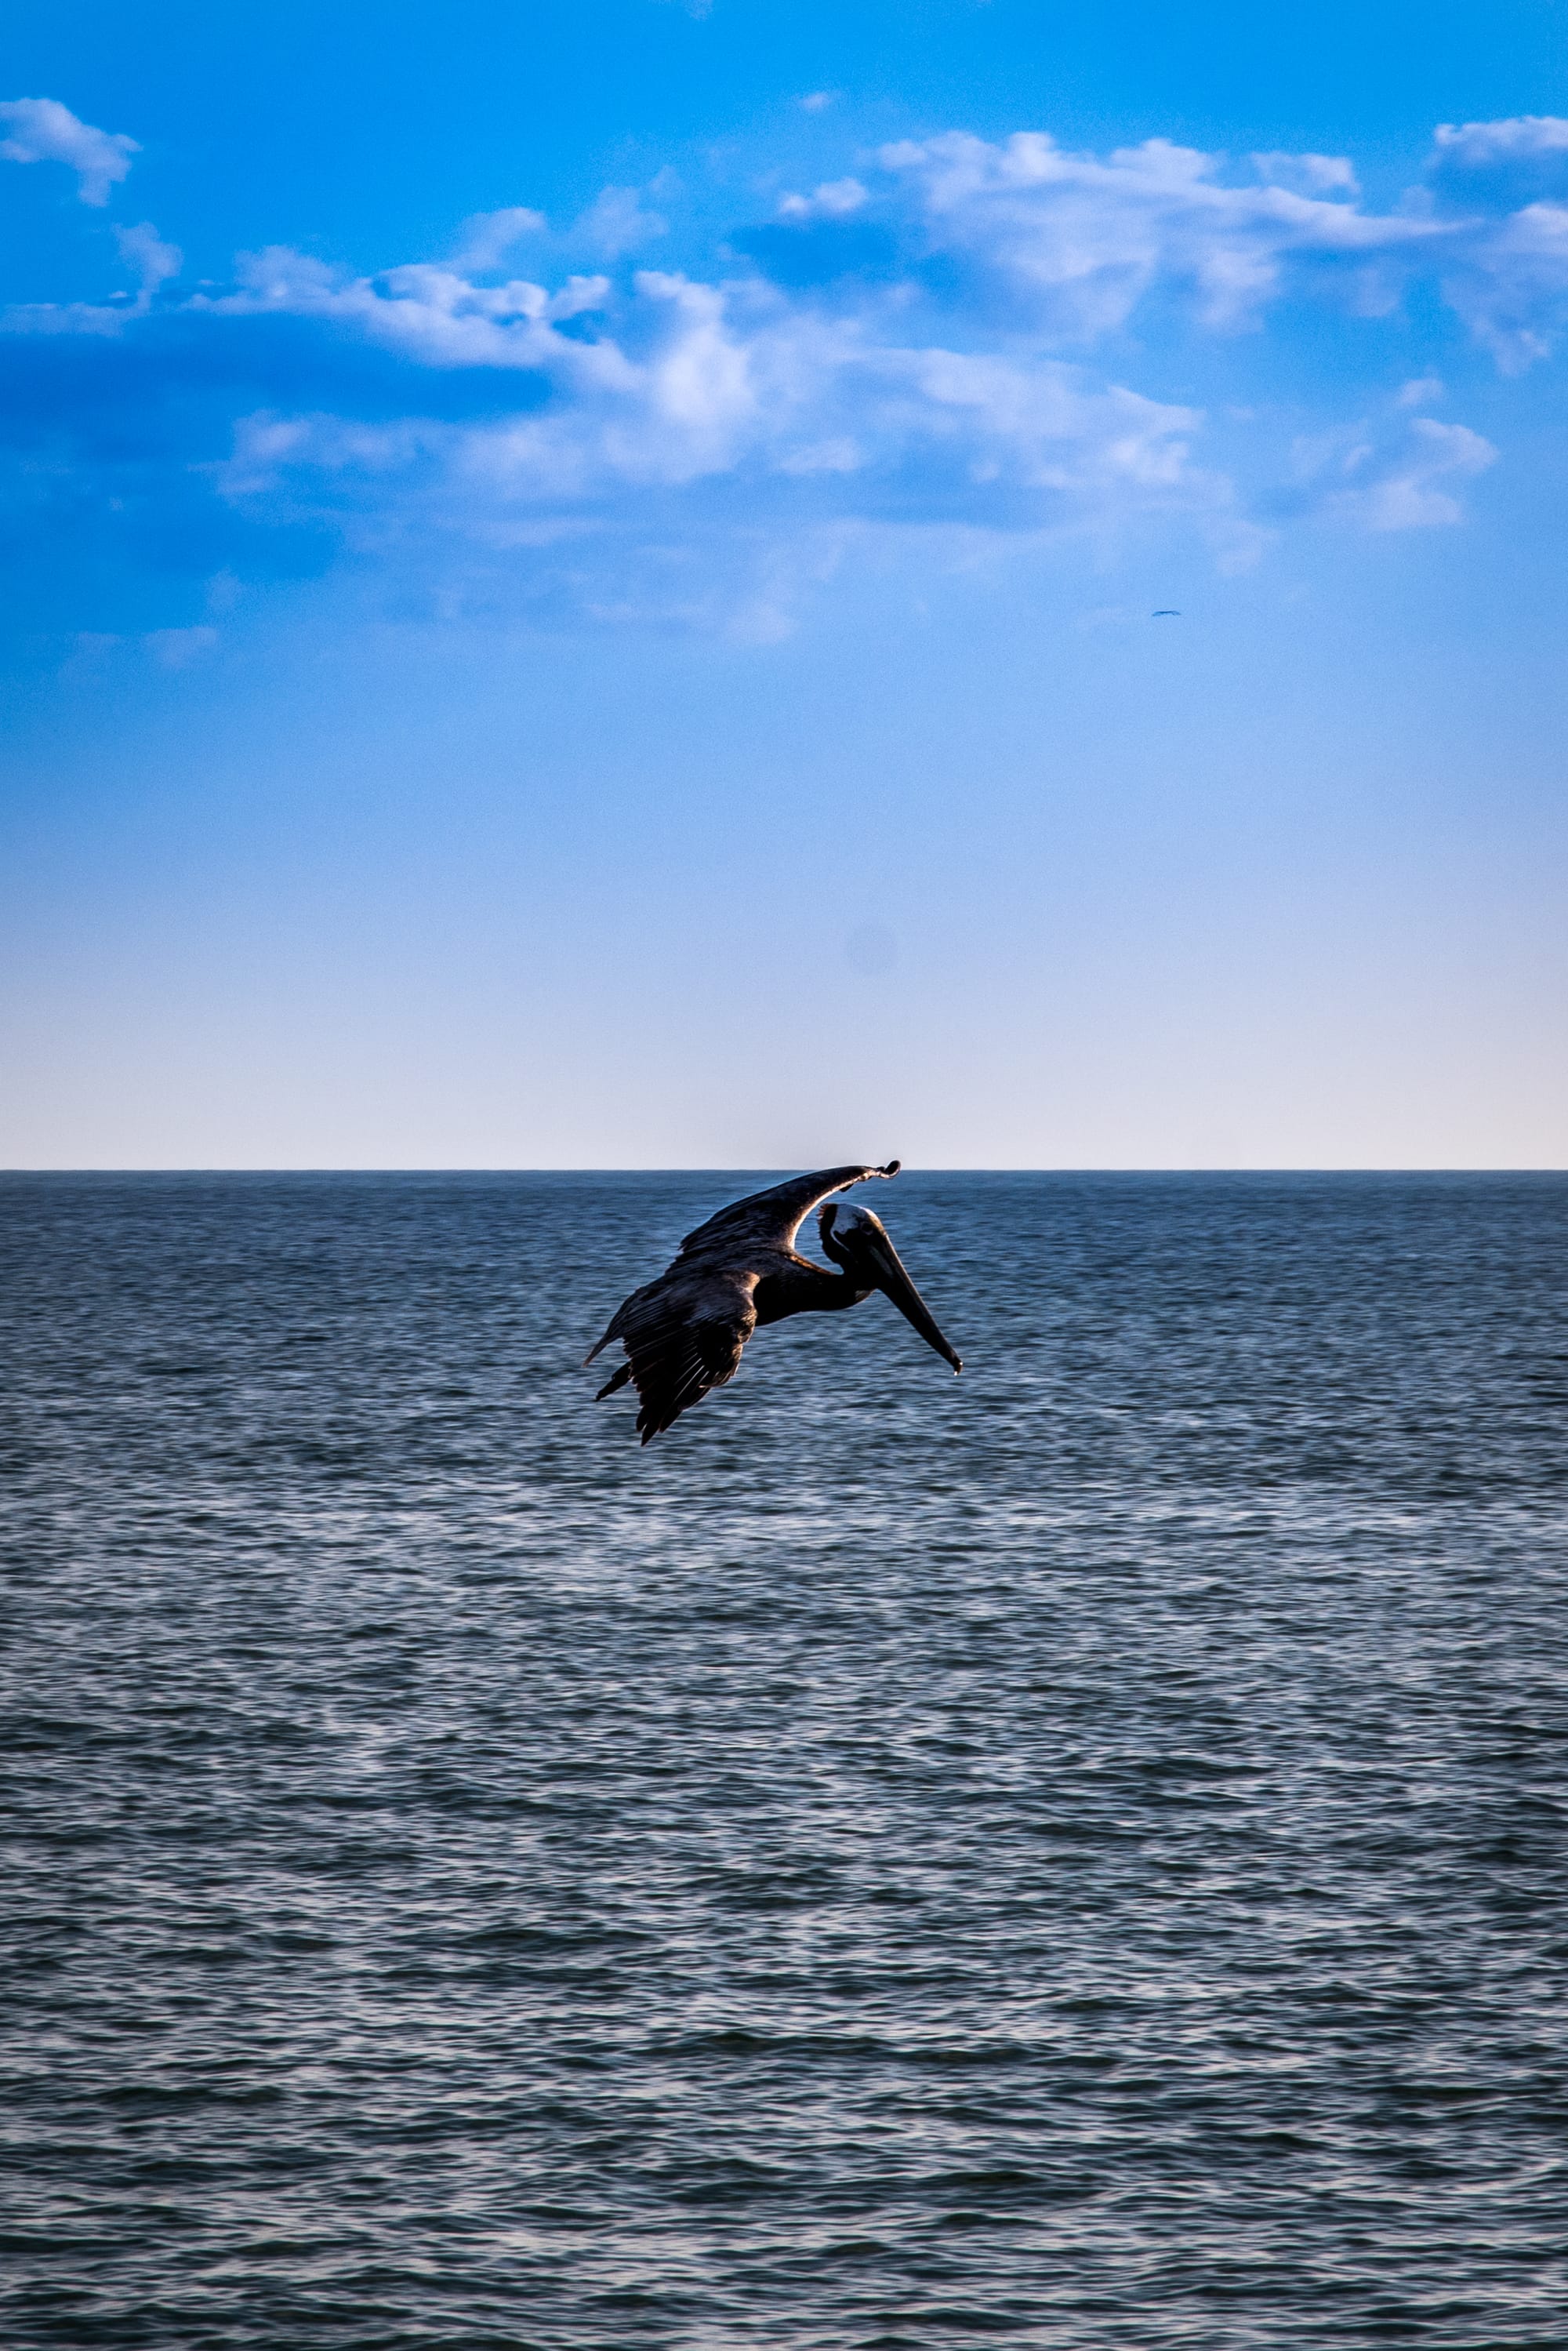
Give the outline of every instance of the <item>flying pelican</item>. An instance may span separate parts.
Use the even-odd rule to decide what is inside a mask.
[[[833,1275],[794,1250],[794,1240],[808,1213],[832,1195],[870,1179],[897,1176],[900,1161],[880,1165],[841,1166],[803,1175],[730,1205],[688,1235],[668,1270],[626,1299],[585,1360],[589,1364],[612,1340],[622,1340],[627,1358],[598,1393],[598,1402],[634,1380],[642,1402],[636,1426],[643,1445],[710,1392],[733,1379],[752,1330],[803,1311],[842,1310],[858,1304],[877,1289],[889,1297],[925,1340],[959,1373],[962,1364],[921,1300],[878,1217],[861,1206],[821,1206],[818,1220],[822,1248],[840,1270]]]

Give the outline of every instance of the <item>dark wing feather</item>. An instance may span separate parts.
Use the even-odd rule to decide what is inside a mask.
[[[600,1393],[607,1396],[631,1378],[636,1384],[642,1405],[636,1426],[644,1445],[713,1389],[732,1380],[758,1316],[751,1294],[756,1277],[684,1266],[678,1261],[668,1272],[625,1301],[593,1353],[613,1338],[622,1339],[628,1361]]]
[[[805,1217],[821,1201],[864,1180],[896,1176],[900,1164],[896,1159],[884,1165],[841,1166],[798,1176],[729,1205],[684,1238],[681,1256],[721,1250],[727,1256],[757,1248],[766,1250],[790,1249]]]

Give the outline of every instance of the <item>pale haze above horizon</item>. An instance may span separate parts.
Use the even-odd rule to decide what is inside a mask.
[[[329,10],[26,5],[12,19],[0,105],[5,686],[0,803],[0,1165],[13,1168],[805,1167],[862,1158],[949,1168],[1551,1168],[1567,1165],[1568,77],[1552,0],[1303,11],[952,0],[646,0]]]

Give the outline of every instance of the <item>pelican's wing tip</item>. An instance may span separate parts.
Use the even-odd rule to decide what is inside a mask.
[[[874,1171],[882,1176],[889,1178],[895,1176],[900,1173],[902,1164],[899,1159],[894,1158]]]

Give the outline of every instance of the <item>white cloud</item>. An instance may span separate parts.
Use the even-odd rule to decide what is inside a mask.
[[[612,288],[611,278],[601,274],[590,276],[574,275],[568,277],[564,284],[547,302],[545,315],[551,321],[561,320],[604,309],[611,298]]]
[[[1250,160],[1260,181],[1306,195],[1331,195],[1336,191],[1352,199],[1359,194],[1359,183],[1349,160],[1310,152],[1293,154],[1281,150],[1252,153]]]
[[[820,218],[837,219],[847,217],[862,208],[868,201],[868,191],[860,181],[852,176],[819,185],[810,195],[786,194],[779,203],[779,211],[781,217],[793,220]]]
[[[1547,116],[1527,116],[1437,127],[1434,136],[1434,162],[1439,166],[1449,165],[1474,172],[1490,170],[1543,157],[1568,160],[1568,119]]]
[[[606,260],[614,260],[664,236],[669,231],[666,218],[643,205],[641,191],[632,187],[608,186],[576,223],[572,238]]]
[[[963,132],[885,147],[879,157],[886,172],[902,181],[932,247],[958,254],[1003,280],[1047,329],[1087,339],[1119,327],[1157,283],[1194,288],[1202,322],[1220,329],[1252,323],[1291,270],[1337,273],[1353,294],[1366,264],[1445,240],[1450,225],[1434,216],[1369,214],[1321,191],[1354,188],[1353,174],[1332,157],[1258,158],[1273,173],[1258,183],[1233,185],[1221,177],[1225,159],[1155,139],[1101,159],[1068,152],[1045,133],[1027,132],[995,144]]]
[[[679,184],[673,173],[661,172],[648,189],[612,185],[605,188],[568,229],[552,237],[547,215],[532,207],[517,205],[470,217],[465,223],[451,266],[455,272],[486,275],[499,267],[517,247],[527,243],[536,248],[536,266],[546,253],[589,253],[612,264],[668,235],[670,223],[644,199],[676,191]]]
[[[594,341],[560,335],[546,312],[560,303],[539,287],[477,288],[437,269],[402,268],[378,281],[342,279],[297,256],[272,253],[251,265],[247,289],[225,302],[330,316],[434,370],[479,364],[528,368],[549,389],[544,402],[497,422],[364,423],[329,414],[259,413],[243,421],[220,481],[233,500],[266,500],[275,511],[338,510],[354,545],[375,538],[370,486],[382,480],[450,551],[465,543],[489,587],[508,566],[538,583],[551,577],[581,610],[698,614],[767,634],[791,605],[768,550],[793,549],[786,571],[801,593],[863,507],[882,528],[927,528],[974,506],[985,532],[1115,527],[1144,513],[1186,513],[1239,545],[1227,484],[1191,461],[1198,413],[1101,383],[1058,360],[885,343],[857,322],[828,319],[751,283],[716,287],[668,272],[640,271]],[[705,504],[678,524],[662,501],[703,490]],[[797,501],[828,498],[836,512],[812,521],[793,513]],[[775,584],[757,601],[762,572]]]
[[[128,323],[147,316],[159,288],[179,274],[184,257],[178,247],[162,238],[153,225],[146,222],[131,225],[113,225],[112,233],[122,259],[135,270],[139,284],[133,298],[128,289],[116,292],[106,302],[40,303],[14,305],[0,313],[0,331],[25,334],[120,336]]]
[[[318,321],[324,332],[255,339],[279,368],[207,478],[238,506],[334,528],[360,553],[443,576],[440,595],[550,600],[579,611],[696,618],[767,635],[850,549],[892,540],[965,554],[1071,530],[1109,549],[1122,532],[1176,517],[1234,569],[1293,517],[1327,515],[1378,533],[1455,523],[1465,489],[1498,455],[1479,434],[1429,413],[1444,386],[1422,369],[1421,311],[1379,333],[1377,375],[1410,378],[1368,422],[1319,421],[1287,454],[1284,391],[1252,402],[1239,364],[1210,413],[1137,389],[1138,344],[1092,365],[1083,349],[1155,301],[1143,348],[1157,353],[1172,305],[1211,331],[1260,325],[1277,298],[1318,298],[1375,315],[1423,274],[1508,368],[1544,355],[1568,320],[1568,205],[1452,205],[1437,189],[1394,213],[1368,212],[1342,158],[1269,153],[1241,163],[1156,140],[1100,158],[1070,153],[1039,132],[995,143],[960,133],[888,148],[852,175],[787,198],[729,277],[627,264],[666,225],[652,205],[675,183],[607,189],[569,230],[520,205],[469,220],[456,258],[357,277],[282,246],[243,257],[229,287],[161,298],[160,318]],[[142,286],[135,301],[35,307],[6,323],[37,331],[128,336],[180,266],[180,254],[146,223],[115,232]],[[354,343],[382,352],[370,415],[351,413],[367,369],[341,356]],[[1454,131],[1476,153],[1520,150],[1518,125]],[[531,274],[492,282],[526,239]],[[799,266],[768,276],[800,224]],[[1227,465],[1240,465],[1256,488],[1244,497]]]
[[[544,235],[548,231],[547,216],[533,208],[518,205],[473,216],[464,224],[462,239],[453,266],[483,274],[494,270],[518,243]]]
[[[1444,283],[1445,297],[1507,371],[1513,372],[1550,355],[1568,321],[1568,205],[1538,201],[1521,207],[1484,234],[1476,235],[1456,256],[1456,266]]]
[[[802,96],[798,102],[801,110],[813,114],[824,110],[835,102],[836,93],[827,90],[817,90]]]
[[[124,134],[109,133],[83,122],[60,102],[52,99],[26,99],[0,103],[0,124],[7,125],[7,134],[0,142],[0,157],[20,163],[52,162],[62,163],[78,172],[79,200],[95,207],[106,204],[111,186],[125,179],[131,169],[131,158],[140,151],[138,142]]]
[[[976,482],[1010,478],[1029,486],[1077,493],[1095,484],[1163,493],[1189,486],[1188,443],[1202,421],[1195,411],[1153,402],[1121,387],[1092,388],[1079,371],[1056,361],[1026,363],[997,356],[927,350],[883,354],[873,365],[890,394],[878,423],[921,440],[958,444],[965,470]]]
[[[235,291],[217,298],[197,294],[189,308],[227,316],[265,313],[329,319],[401,351],[416,363],[435,367],[489,367],[558,371],[568,380],[588,383],[607,368],[613,373],[624,364],[612,345],[561,337],[554,322],[578,315],[599,301],[609,281],[573,276],[554,297],[534,281],[515,279],[498,287],[478,286],[454,269],[422,264],[394,268],[375,278],[352,278],[288,247],[240,256]]]
[[[1463,507],[1454,490],[1489,468],[1499,455],[1493,444],[1470,428],[1416,416],[1391,425],[1375,420],[1298,443],[1295,455],[1298,476],[1319,490],[1322,512],[1369,531],[1379,533],[1455,525],[1463,520]]]
[[[651,404],[655,413],[689,440],[696,470],[707,470],[708,463],[722,463],[758,408],[758,393],[746,339],[731,332],[720,290],[663,273],[643,272],[636,280],[638,291],[653,300],[671,304],[679,323],[652,365],[648,379]]]
[[[181,249],[162,238],[152,225],[145,222],[129,226],[115,225],[114,235],[120,255],[139,274],[139,303],[145,308],[160,287],[179,274],[183,258]]]
[[[1529,117],[1439,129],[1433,155],[1438,180],[1449,165],[1491,173],[1489,205],[1452,209],[1422,191],[1392,212],[1365,209],[1348,160],[1314,153],[1257,152],[1249,181],[1231,173],[1225,157],[1154,139],[1102,158],[1068,152],[1043,132],[1022,132],[996,143],[960,131],[883,148],[878,175],[823,183],[812,194],[785,196],[779,217],[801,225],[863,214],[897,240],[914,283],[924,261],[938,256],[968,270],[977,310],[1007,306],[1012,330],[1080,345],[1124,328],[1146,297],[1188,296],[1201,325],[1222,331],[1259,326],[1269,305],[1288,295],[1326,298],[1364,318],[1391,314],[1417,274],[1438,274],[1446,298],[1507,369],[1522,367],[1551,351],[1568,322],[1568,118]],[[1541,178],[1546,165],[1564,179],[1561,199]],[[948,300],[964,299],[964,287],[949,282]]]
[[[1432,215],[1365,216],[1335,159],[1286,159],[1316,195],[1284,186],[1281,159],[1263,158],[1256,183],[1230,185],[1216,159],[1155,141],[1096,163],[1026,137],[1000,148],[960,136],[884,152],[883,174],[830,183],[784,206],[785,219],[914,218],[928,249],[971,254],[1018,298],[998,326],[958,302],[945,322],[903,298],[896,282],[825,299],[746,275],[719,284],[669,269],[488,286],[456,267],[417,264],[356,279],[284,249],[252,257],[215,309],[323,317],[427,370],[513,370],[534,384],[501,419],[363,423],[325,413],[247,419],[223,478],[229,496],[336,512],[361,548],[392,486],[449,550],[465,545],[490,596],[510,569],[600,615],[738,611],[776,549],[790,547],[789,580],[813,579],[827,532],[841,560],[847,531],[967,531],[971,544],[1064,529],[1111,533],[1152,517],[1185,517],[1228,569],[1256,560],[1267,535],[1203,447],[1212,430],[1199,411],[1100,379],[1050,347],[1064,318],[1082,333],[1122,322],[1145,289],[1174,284],[1197,289],[1199,319],[1225,327],[1252,317],[1294,266],[1442,252],[1473,272],[1482,248]],[[1420,375],[1392,398],[1383,420],[1299,444],[1297,511],[1330,514],[1379,533],[1455,522],[1461,491],[1497,455],[1478,433],[1421,414],[1443,387]],[[594,208],[612,235],[642,209],[634,190]],[[792,588],[747,605],[763,633],[791,604]]]
[[[1462,521],[1463,509],[1450,489],[1437,486],[1471,479],[1494,463],[1498,451],[1483,436],[1462,425],[1448,424],[1427,418],[1415,418],[1410,427],[1410,443],[1403,459],[1359,496],[1362,513],[1367,527],[1379,532],[1450,525]]]
[[[145,314],[145,303],[123,300],[100,303],[31,303],[8,306],[0,316],[0,330],[9,334],[119,337],[127,320]]]

